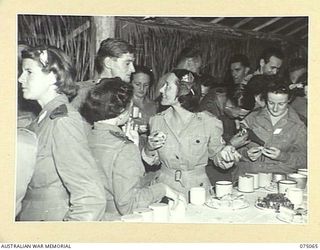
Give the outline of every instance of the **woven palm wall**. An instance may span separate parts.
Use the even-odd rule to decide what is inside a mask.
[[[270,46],[275,46],[283,49],[288,58],[306,53],[300,50],[299,46],[277,39],[272,39],[267,36],[256,37],[235,33],[217,26],[215,29],[200,26],[193,23],[188,27],[187,20],[179,19],[161,19],[162,23],[149,21],[141,21],[142,18],[118,17],[116,20],[116,36],[128,41],[137,48],[136,63],[145,65],[152,68],[155,75],[155,79],[159,79],[159,77],[170,70],[175,66],[177,58],[181,50],[187,46],[194,46],[199,48],[202,53],[203,65],[201,72],[212,75],[219,79],[223,80],[228,74],[228,66],[230,58],[233,54],[240,53],[247,55],[251,63],[252,70],[256,70],[259,56],[264,49]]]
[[[23,43],[31,46],[46,45],[56,46],[66,52],[67,55],[72,58],[77,73],[76,78],[77,81],[85,80],[91,78],[94,73],[94,69],[93,65],[95,49],[95,38],[92,34],[91,23],[91,17],[83,16],[77,16],[31,15],[18,15],[18,39],[19,43]]]

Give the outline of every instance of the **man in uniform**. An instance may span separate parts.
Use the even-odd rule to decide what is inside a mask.
[[[90,80],[85,82],[80,82],[77,84],[79,87],[78,95],[73,99],[71,103],[76,109],[80,108],[86,97],[88,92],[94,85],[98,83],[100,78],[111,78],[118,77],[125,82],[129,83],[130,81],[131,73],[136,72],[133,64],[134,60],[134,47],[125,41],[118,39],[111,38],[107,38],[100,43],[100,47],[97,53],[95,60],[95,64],[96,76],[94,80]]]

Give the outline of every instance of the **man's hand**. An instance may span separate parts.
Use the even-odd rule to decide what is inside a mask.
[[[236,148],[239,148],[249,143],[251,141],[249,140],[248,139],[248,133],[242,133],[241,131],[239,132],[231,138],[229,143]]]

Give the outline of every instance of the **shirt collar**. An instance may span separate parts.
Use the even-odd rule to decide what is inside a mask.
[[[280,120],[284,120],[289,121],[296,123],[299,121],[300,121],[300,119],[296,113],[290,105],[288,105],[288,109],[286,113]],[[263,117],[267,119],[271,122],[271,119],[268,111],[267,106],[258,111]]]
[[[54,109],[63,104],[68,104],[69,102],[67,97],[63,94],[60,94],[57,96],[52,100],[45,105],[39,115],[40,115],[45,112],[49,113],[50,114]]]
[[[103,130],[112,131],[119,132],[124,134],[124,133],[121,129],[121,128],[115,125],[110,124],[102,122],[95,122],[94,125],[94,129],[97,130]]]

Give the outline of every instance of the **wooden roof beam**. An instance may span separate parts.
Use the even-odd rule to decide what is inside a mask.
[[[278,28],[272,31],[269,32],[271,33],[276,33],[284,29],[297,22],[301,20],[300,18],[294,18],[293,20]]]
[[[308,26],[308,24],[304,24],[306,25],[303,25],[299,27],[294,30],[293,30],[286,34],[284,35],[288,36],[292,35],[301,30]]]
[[[214,24],[219,22],[225,18],[223,17],[218,17],[220,18],[216,18],[209,22],[212,23]]]
[[[245,18],[240,21],[232,26],[235,28],[238,28],[243,25],[249,22],[254,18],[252,17],[248,17],[250,18]]]
[[[258,31],[278,21],[283,17],[275,17],[277,18],[273,18],[265,23],[253,29],[253,31]]]

